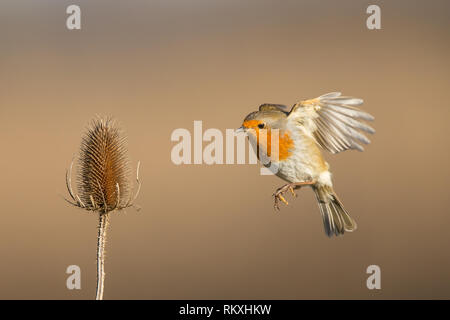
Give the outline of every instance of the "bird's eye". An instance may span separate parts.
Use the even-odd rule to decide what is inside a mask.
[[[259,125],[258,123],[258,128],[260,129],[264,129],[265,128],[265,124],[264,123],[260,123]]]

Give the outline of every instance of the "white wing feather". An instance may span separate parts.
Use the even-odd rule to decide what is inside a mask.
[[[303,101],[293,106],[293,107],[287,118],[291,120],[307,134],[312,136],[321,147],[332,153],[338,153],[350,149],[356,149],[363,152],[364,148],[358,143],[369,144],[370,140],[363,134],[360,131],[372,134],[376,131],[365,123],[358,120],[374,121],[373,116],[357,108],[359,106],[363,104],[363,100],[357,98],[341,96],[340,92],[332,92],[310,100]]]

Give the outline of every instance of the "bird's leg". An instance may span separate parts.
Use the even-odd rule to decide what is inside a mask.
[[[280,210],[279,205],[279,201],[281,201],[287,205],[288,205],[288,203],[284,197],[283,195],[288,189],[295,198],[297,196],[294,190],[306,185],[311,185],[315,184],[315,181],[305,181],[303,182],[298,182],[286,184],[283,186],[277,189],[275,193],[273,194],[274,198],[274,208],[278,210]]]

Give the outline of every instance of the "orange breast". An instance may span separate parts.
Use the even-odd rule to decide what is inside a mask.
[[[259,158],[259,147],[270,157],[272,153],[272,133],[270,128],[264,129],[259,129],[257,126],[263,122],[259,120],[248,120],[243,123],[243,126],[249,129],[252,129],[251,134],[255,134],[257,139],[257,148],[258,146],[257,154]],[[278,141],[279,151],[278,156],[279,160],[284,160],[288,158],[292,153],[294,148],[294,142],[291,136],[290,131],[287,130],[283,131],[279,131],[279,136]]]
[[[289,131],[282,132],[284,133],[279,132],[278,144],[279,150],[278,156],[280,160],[285,160],[291,155],[294,148],[294,142],[292,139]],[[267,155],[271,158],[272,150],[272,133],[270,129],[262,130],[256,129],[256,133],[257,137],[258,147],[260,147],[265,151],[267,151]]]

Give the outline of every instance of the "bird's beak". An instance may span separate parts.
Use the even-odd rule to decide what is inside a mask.
[[[235,134],[244,133],[246,131],[245,128],[246,127],[241,126],[241,127],[235,130]]]

